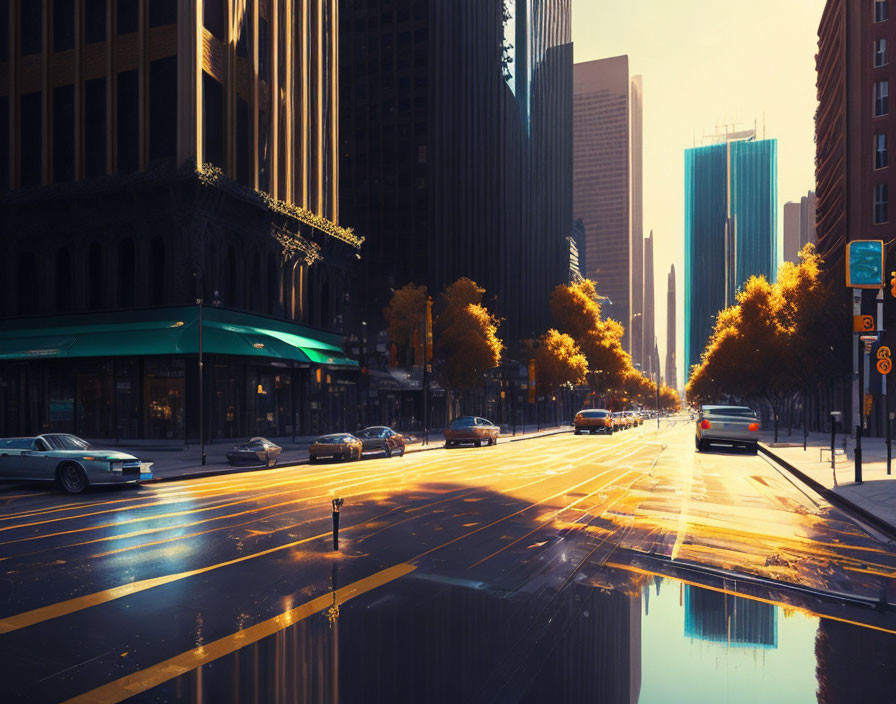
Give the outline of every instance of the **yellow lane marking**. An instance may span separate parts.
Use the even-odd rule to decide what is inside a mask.
[[[82,610],[169,583],[208,572],[330,536],[330,531],[220,563],[193,570],[141,580],[118,586],[102,591],[60,602],[5,618],[0,620],[0,635]]]
[[[332,606],[334,602],[339,605],[404,576],[416,569],[413,565],[402,563],[355,582],[332,593],[325,594],[272,618],[247,628],[133,673],[68,700],[64,704],[116,704],[146,691],[279,632]]]

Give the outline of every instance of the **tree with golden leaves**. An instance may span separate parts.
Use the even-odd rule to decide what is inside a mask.
[[[482,384],[485,372],[499,365],[504,344],[497,336],[500,320],[482,305],[483,289],[467,277],[462,277],[440,294],[434,328],[436,358],[440,361],[440,377],[443,384],[451,390],[464,390],[474,388]]]
[[[552,394],[560,387],[566,385],[574,386],[585,383],[588,369],[587,361],[572,337],[555,329],[551,329],[540,337],[533,351],[535,362],[537,389],[543,389]]]
[[[388,326],[387,331],[390,341],[396,345],[401,366],[409,368],[413,365],[415,345],[422,335],[427,296],[427,286],[416,286],[412,281],[394,292],[389,304],[383,311],[384,317]]]

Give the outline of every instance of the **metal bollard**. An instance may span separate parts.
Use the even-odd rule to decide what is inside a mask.
[[[333,534],[333,551],[339,551],[338,537],[340,510],[344,502],[344,500],[340,498],[335,498],[331,500],[332,508]]]

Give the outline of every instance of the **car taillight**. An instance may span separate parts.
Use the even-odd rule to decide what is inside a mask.
[[[605,420],[605,424],[607,427],[611,427],[612,425],[612,421],[610,418],[606,418]]]
[[[700,426],[703,430],[706,430],[711,428],[711,423],[707,420],[705,419],[701,421]]]
[[[758,423],[752,423],[748,426],[748,430],[754,432],[758,431],[760,427]]]

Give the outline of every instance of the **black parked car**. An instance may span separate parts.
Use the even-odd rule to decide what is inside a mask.
[[[228,461],[231,465],[256,464],[261,464],[271,467],[275,467],[283,448],[262,437],[255,437],[250,439],[248,443],[236,446],[227,454]]]
[[[395,454],[402,457],[405,452],[406,446],[406,438],[401,434],[388,427],[380,426],[375,426],[366,428],[356,433],[354,436],[361,440],[363,447],[363,452],[382,450],[387,458]]]

